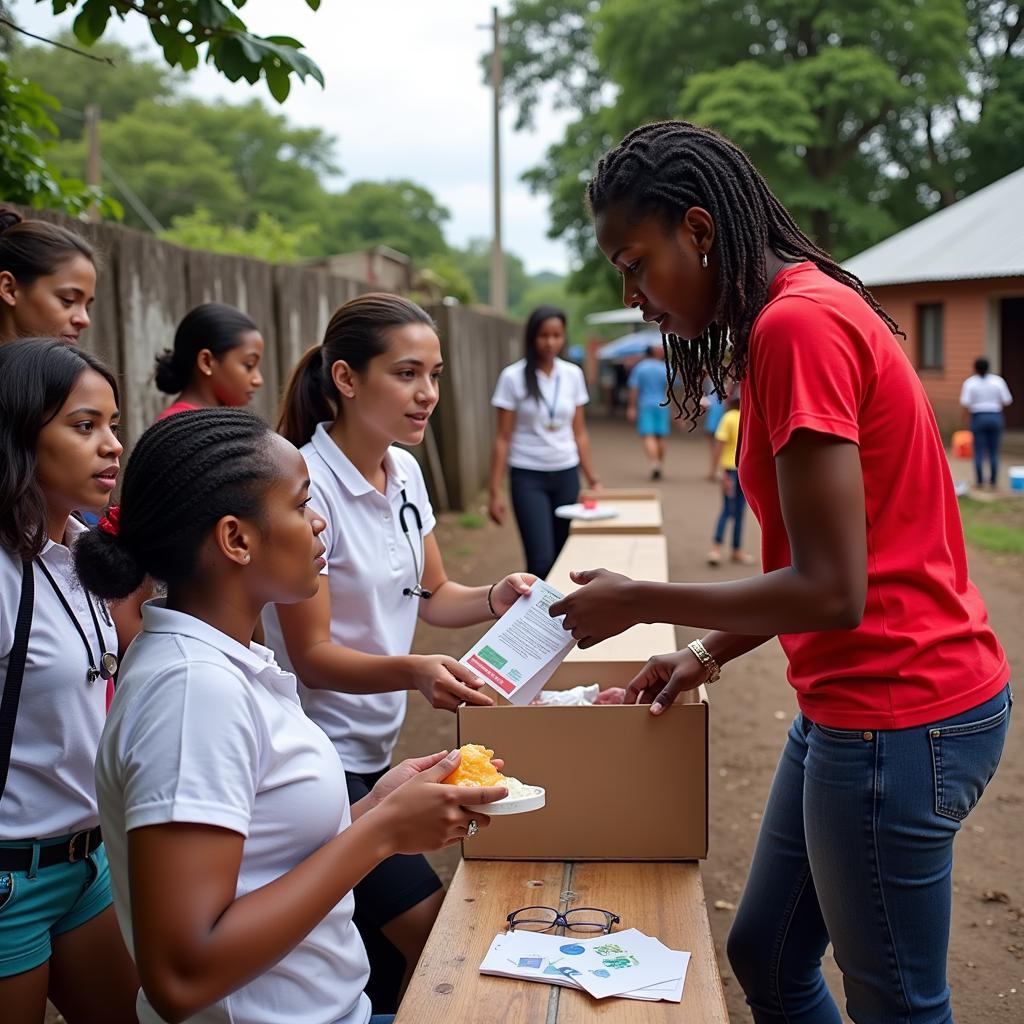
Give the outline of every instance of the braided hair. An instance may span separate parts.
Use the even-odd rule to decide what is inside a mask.
[[[766,257],[769,249],[786,261],[811,261],[826,275],[856,291],[895,334],[904,334],[857,277],[844,269],[804,234],[746,155],[716,131],[679,120],[647,124],[627,134],[620,144],[602,157],[586,191],[590,209],[595,216],[613,205],[624,204],[638,216],[659,215],[668,224],[677,224],[689,208],[699,205],[712,215],[716,227],[715,244],[719,264],[718,291],[713,321],[700,337],[685,340],[673,334],[663,336],[668,393],[679,414],[695,425],[700,409],[704,377],[708,377],[719,397],[724,398],[730,380],[742,381],[747,369],[749,336],[755,320],[767,301],[769,288]],[[683,399],[677,397],[674,385],[679,380]]]
[[[147,575],[172,586],[193,577],[201,545],[214,525],[226,514],[258,520],[263,511],[263,493],[276,474],[268,450],[272,432],[265,422],[251,412],[224,408],[211,408],[184,412],[153,424],[140,438],[129,459],[124,476],[117,534],[96,528],[80,538],[75,549],[76,570],[85,589],[103,598],[120,599],[136,591]]]

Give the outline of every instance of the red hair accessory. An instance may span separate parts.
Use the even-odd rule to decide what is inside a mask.
[[[119,526],[120,510],[119,506],[111,506],[105,515],[98,522],[99,529],[113,536],[117,536],[119,532]]]

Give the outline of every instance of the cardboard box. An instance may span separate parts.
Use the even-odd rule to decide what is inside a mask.
[[[678,647],[674,626],[664,623],[645,624],[636,626],[589,649],[574,648],[556,671],[547,685],[548,689],[564,689],[596,682],[604,689],[628,684],[652,656],[675,651]],[[666,538],[660,535],[615,535],[595,536],[571,535],[547,578],[549,583],[565,594],[578,588],[569,578],[570,570],[602,567],[638,579],[666,583],[668,579]]]
[[[509,774],[526,783],[545,787],[547,805],[541,810],[516,815],[492,816],[490,826],[462,845],[466,859],[551,860],[692,860],[708,856],[708,702],[703,688],[691,703],[677,703],[655,718],[645,706],[542,707],[461,707],[458,711],[458,743],[481,743],[505,759]]]

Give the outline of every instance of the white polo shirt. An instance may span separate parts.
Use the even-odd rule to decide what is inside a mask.
[[[38,565],[34,565],[34,610],[6,789],[0,804],[0,841],[55,837],[94,827],[98,822],[93,768],[106,710],[106,679],[88,682],[89,660],[79,633]],[[85,594],[74,573],[70,547],[48,541],[39,555],[73,610],[89,642],[94,665],[102,651],[117,652],[117,636],[104,601],[92,598],[102,637],[99,643]],[[22,569],[21,560],[0,548],[0,691],[4,683],[13,642],[21,589]],[[65,539],[72,544],[87,528],[72,518],[68,523]]]
[[[553,472],[572,468],[579,464],[579,454],[573,429],[573,420],[578,407],[587,404],[589,396],[584,375],[580,367],[563,359],[556,359],[550,376],[537,372],[540,400],[529,397],[525,377],[526,359],[522,359],[501,370],[491,401],[493,407],[514,411],[516,415],[509,446],[508,465],[513,468]]]
[[[304,715],[297,697],[295,677],[277,666],[270,651],[254,643],[247,648],[199,619],[166,608],[160,599],[143,606],[143,630],[129,648],[101,741],[96,770],[97,790],[117,916],[129,951],[133,947],[126,833],[136,828],[173,822],[191,822],[227,828],[245,837],[235,897],[240,897],[281,877],[352,823],[343,768],[328,738]],[[363,991],[369,974],[365,949],[352,921],[354,898],[349,892],[299,944],[262,975],[189,1019],[190,1024],[366,1024],[371,1005]],[[137,1003],[140,1024],[161,1024],[143,991]],[[187,877],[167,881],[174,886],[189,885]]]
[[[330,594],[332,643],[374,655],[403,656],[410,653],[421,600],[402,593],[417,582],[412,553],[401,526],[402,489],[419,511],[424,538],[432,532],[436,523],[420,467],[408,451],[392,446],[385,455],[386,493],[382,495],[366,480],[327,433],[328,423],[319,424],[311,441],[301,448],[311,478],[311,505],[328,523],[320,539],[325,543],[326,575]],[[359,695],[300,686],[300,696],[306,712],[328,734],[349,772],[372,773],[388,767],[405,716],[407,692],[403,691]],[[266,639],[282,665],[292,668],[275,608],[269,605],[262,615]],[[403,516],[421,569],[421,536],[411,509]]]
[[[1003,408],[1012,403],[1012,396],[1004,378],[996,374],[988,373],[983,377],[976,374],[966,379],[962,386],[959,403],[972,413],[989,412],[1002,412]]]

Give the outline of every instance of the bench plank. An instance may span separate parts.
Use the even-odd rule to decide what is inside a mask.
[[[620,928],[634,927],[658,938],[672,949],[689,951],[691,956],[681,1004],[615,999],[595,1000],[585,993],[567,989],[560,990],[557,1024],[582,1024],[596,1020],[618,1024],[657,1024],[662,1021],[678,1024],[728,1024],[728,1015],[707,914],[699,863],[627,863],[591,862],[574,864],[570,887],[578,895],[577,906],[596,906],[617,913],[621,918]]]
[[[643,667],[650,656],[675,651],[677,646],[674,626],[664,623],[641,623],[586,650],[574,648],[555,672],[548,684],[548,689],[564,689],[598,682],[602,689],[626,685]],[[548,576],[548,582],[563,593],[568,593],[578,588],[569,578],[569,570],[603,567],[636,579],[663,582],[668,580],[667,541],[662,535],[626,534],[589,535],[571,534]]]
[[[575,519],[571,521],[571,535],[591,536],[596,535],[649,534],[661,534],[663,526],[662,509],[660,499],[615,500],[602,498],[598,504],[605,504],[616,509],[619,515],[604,519]]]
[[[524,1024],[542,1024],[546,1020],[551,987],[533,982],[481,976],[478,967],[496,934],[504,930],[507,913],[529,905],[558,906],[566,866],[562,863],[463,861],[458,867],[438,917],[397,1014],[396,1024],[431,1024],[437,1022]]]

